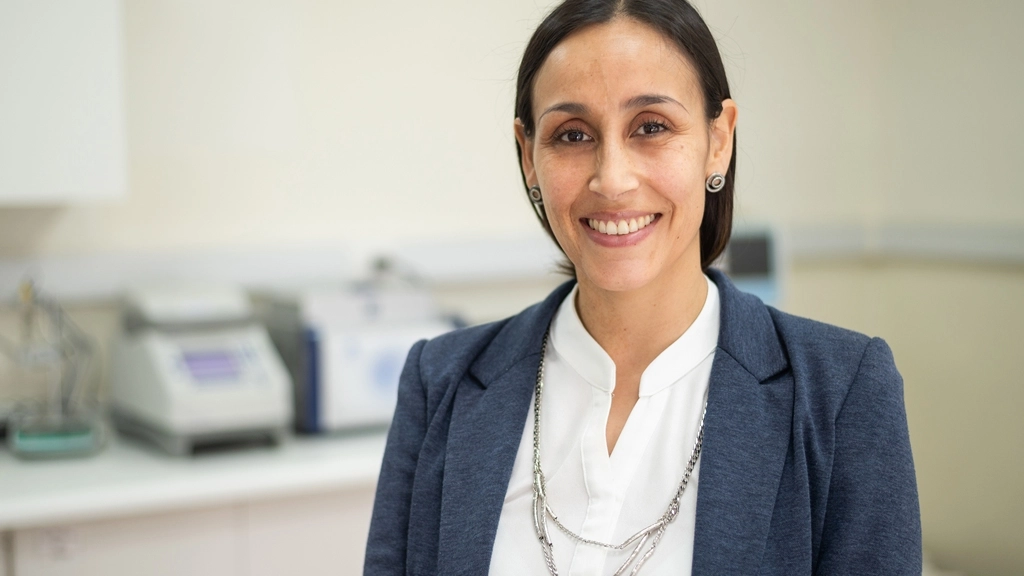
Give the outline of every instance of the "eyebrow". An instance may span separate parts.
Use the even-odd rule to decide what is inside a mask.
[[[562,103],[556,104],[548,108],[537,118],[537,122],[547,114],[551,112],[563,112],[575,115],[585,115],[589,109],[584,105],[579,103],[569,102],[564,102]]]
[[[643,107],[657,104],[670,103],[676,104],[688,112],[685,106],[676,100],[668,96],[656,94],[643,94],[631,98],[622,105],[622,109],[630,109]],[[573,102],[562,102],[554,105],[548,108],[537,118],[538,123],[542,117],[551,112],[563,112],[575,115],[584,115],[588,112],[588,108],[584,104]]]
[[[672,103],[681,107],[688,112],[685,106],[676,100],[668,96],[656,94],[644,94],[629,99],[623,106],[624,109],[630,109],[665,103]]]

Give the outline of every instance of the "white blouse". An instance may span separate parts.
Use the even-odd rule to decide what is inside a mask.
[[[549,506],[565,526],[585,538],[616,545],[657,520],[664,513],[679,484],[693,448],[706,395],[719,332],[720,305],[717,287],[707,278],[708,296],[694,324],[647,367],[640,379],[639,397],[610,455],[607,450],[605,430],[615,383],[615,363],[583,327],[575,308],[576,288],[566,297],[552,321],[550,342],[545,357],[545,378],[540,437],[542,468],[546,477]],[[542,549],[534,529],[532,509],[533,408],[531,403],[499,521],[490,564],[490,575],[547,574]],[[691,574],[699,467],[699,460],[682,498],[679,515],[667,529],[657,549],[640,572],[643,576]],[[632,550],[611,551],[573,541],[548,520],[548,532],[553,542],[555,563],[560,575],[584,575],[613,574]]]

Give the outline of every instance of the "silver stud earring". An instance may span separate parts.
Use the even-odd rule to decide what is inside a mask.
[[[528,189],[528,196],[539,219],[542,223],[546,221],[546,214],[544,209],[543,200],[540,187],[536,185],[533,186]]]
[[[720,173],[714,172],[706,180],[706,191],[710,193],[718,193],[725,187],[725,177]]]

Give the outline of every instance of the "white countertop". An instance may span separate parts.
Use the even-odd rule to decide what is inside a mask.
[[[103,452],[88,458],[42,461],[23,461],[4,449],[0,450],[0,530],[7,530],[160,512],[184,508],[222,505],[259,499],[366,486],[375,483],[380,468],[385,441],[383,432],[370,435],[339,437],[290,438],[278,447],[212,453],[183,458],[169,456],[136,441],[114,438]]]

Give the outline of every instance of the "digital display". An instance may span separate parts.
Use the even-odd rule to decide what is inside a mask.
[[[235,380],[240,376],[240,364],[236,353],[232,351],[220,350],[204,350],[202,351],[186,351],[182,354],[184,363],[193,379],[201,382],[212,381]]]

